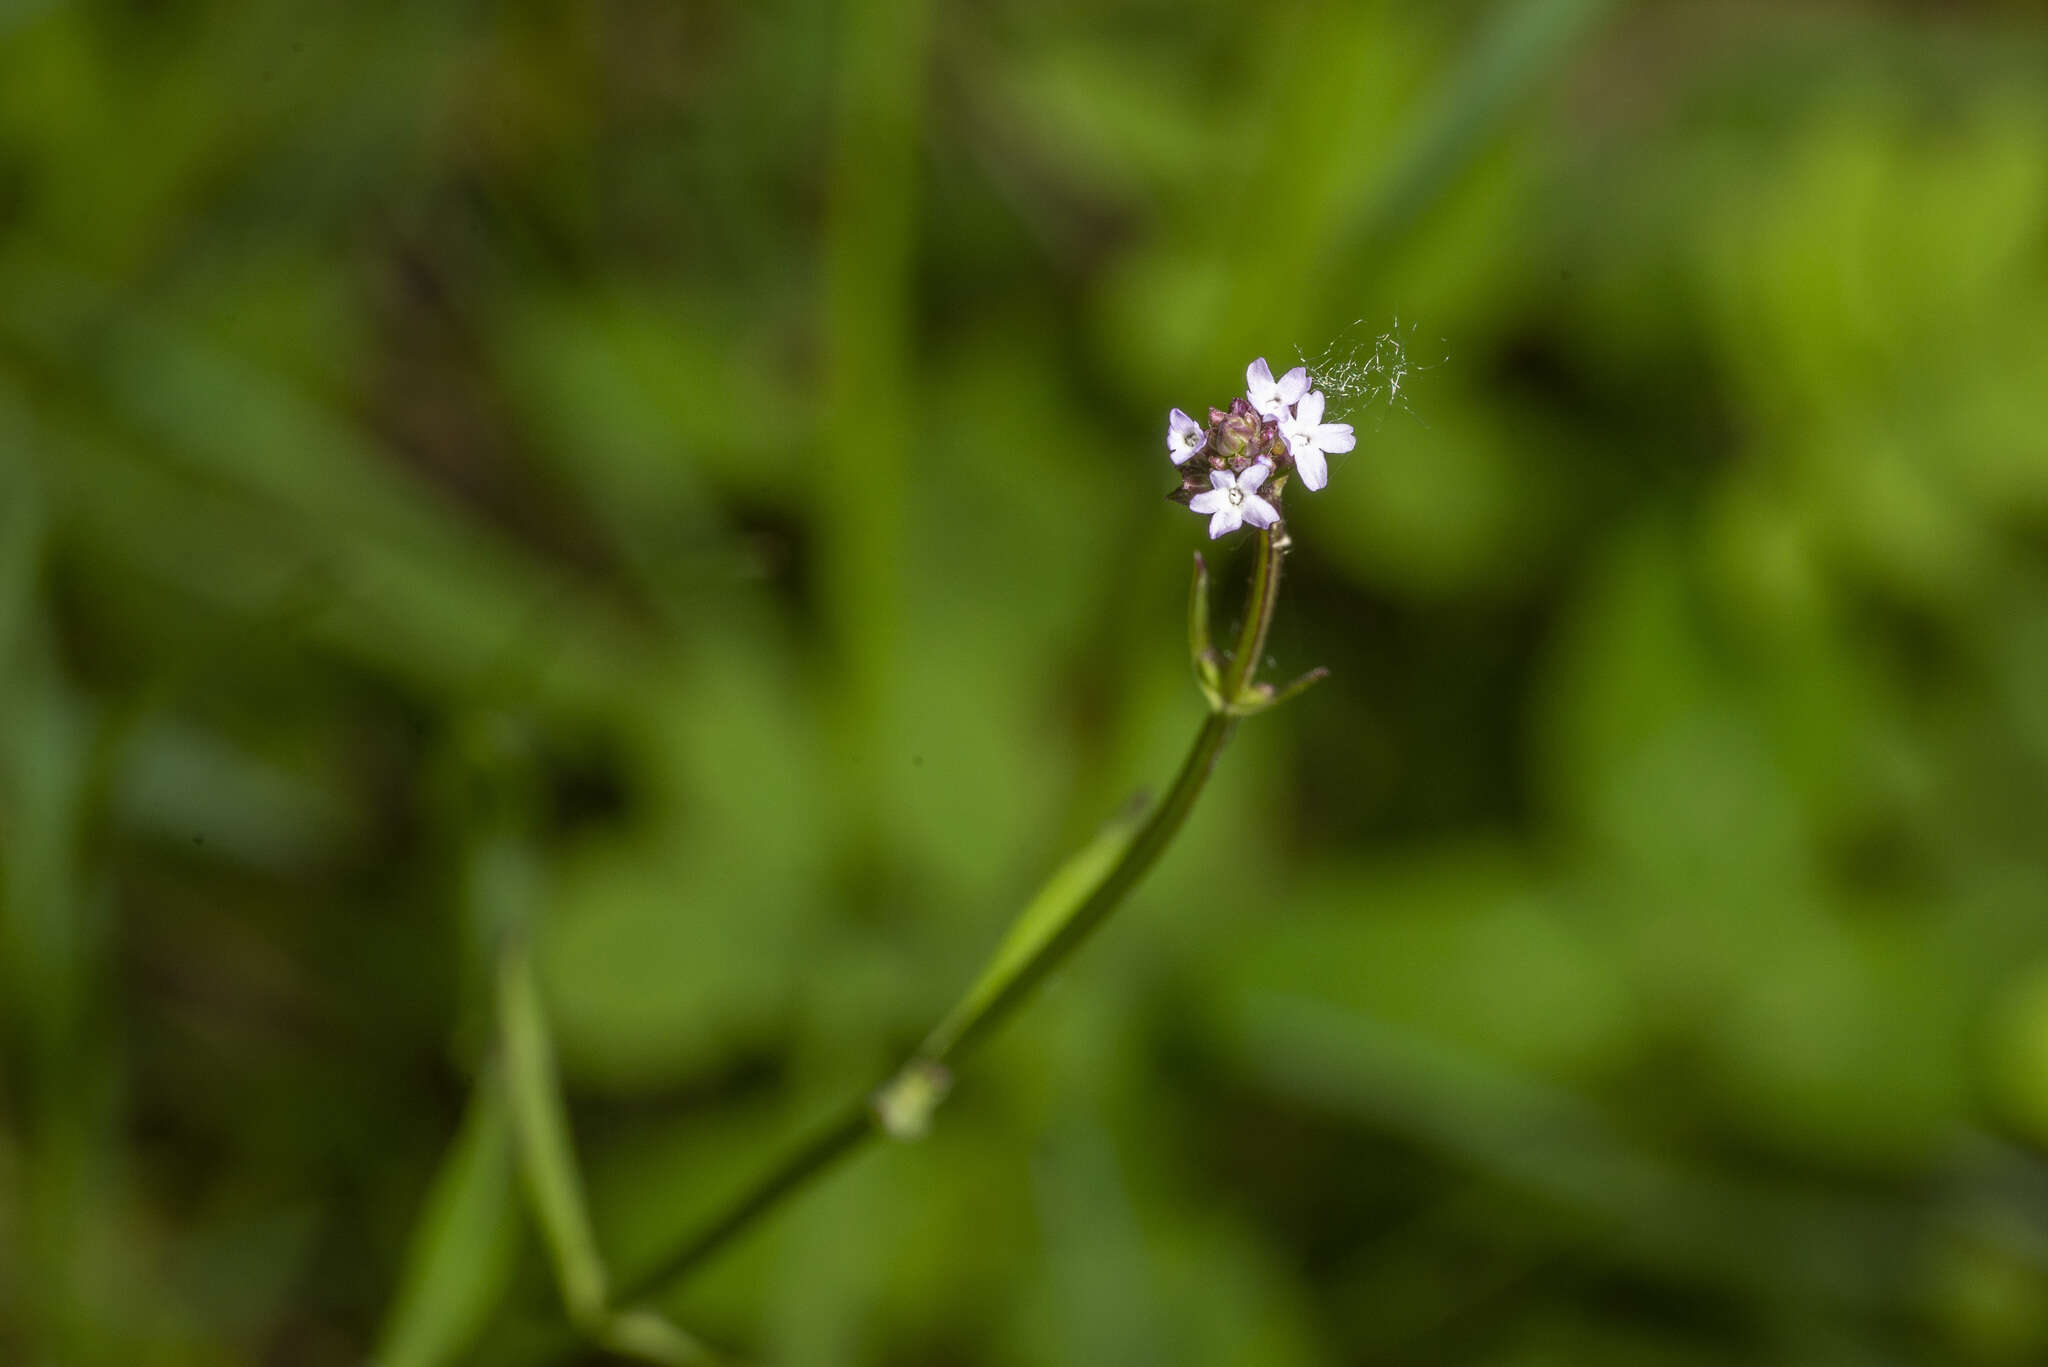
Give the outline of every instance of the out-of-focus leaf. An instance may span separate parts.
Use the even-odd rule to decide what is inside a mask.
[[[1243,992],[1261,991],[1344,1005],[1416,1034],[1555,1077],[1597,1077],[1626,1064],[1641,1049],[1639,1008],[1626,975],[1628,964],[1587,925],[1573,923],[1569,898],[1543,886],[1534,871],[1496,849],[1463,846],[1388,864],[1303,878],[1290,889],[1288,918],[1262,928],[1254,942],[1217,961],[1218,1001],[1230,1002]]]
[[[1351,1011],[1296,999],[1256,995],[1243,998],[1231,1032],[1233,1056],[1252,1075],[1289,1093],[1387,1130],[1420,1138],[1491,1176],[1571,1212],[1554,1236],[1576,1241],[1578,1221],[1626,1247],[1628,1257],[1690,1280],[1843,1309],[1876,1304],[1884,1294],[1883,1240],[1903,1237],[1902,1217],[1883,1206],[1727,1178],[1633,1140],[1583,1097]]]
[[[519,1158],[518,1165],[538,1226],[547,1244],[566,1309],[578,1324],[598,1324],[605,1313],[607,1278],[587,1212],[583,1187],[555,1065],[552,1044],[530,958],[522,941],[514,940],[502,952],[498,984],[505,1085],[510,1123]]]
[[[505,1091],[495,1069],[479,1077],[465,1119],[436,1175],[415,1229],[375,1359],[379,1367],[433,1367],[453,1360],[467,1347],[504,1298],[515,1266],[521,1231],[513,1139]]]
[[[696,1367],[716,1361],[699,1342],[659,1315],[649,1311],[640,1310],[623,1312],[609,1317],[596,1337],[600,1344],[618,1354],[662,1367]]]

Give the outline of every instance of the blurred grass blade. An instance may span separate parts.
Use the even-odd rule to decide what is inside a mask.
[[[499,1007],[507,1093],[522,1177],[555,1269],[566,1308],[577,1323],[592,1327],[602,1322],[606,1297],[606,1278],[589,1218],[555,1066],[551,1042],[526,942],[515,938],[502,953],[499,976]]]
[[[1618,0],[1505,0],[1480,28],[1481,39],[1444,84],[1436,100],[1416,118],[1389,168],[1333,244],[1339,252],[1367,259],[1410,226],[1506,125],[1523,97],[1564,62],[1580,42],[1618,7]]]
[[[1868,1309],[1884,1303],[1885,1259],[1871,1252],[1900,1246],[1909,1217],[1851,1194],[1805,1192],[1779,1179],[1731,1173],[1648,1143],[1617,1125],[1605,1107],[1583,1095],[1497,1059],[1339,1005],[1275,995],[1255,995],[1233,1007],[1233,1050],[1242,1069],[1285,1094],[1459,1159],[1490,1178],[1548,1201],[1643,1265],[1747,1297],[1797,1296],[1838,1307]]]
[[[663,1367],[695,1367],[715,1363],[718,1359],[700,1343],[665,1318],[651,1311],[633,1310],[610,1317],[595,1336],[598,1342],[611,1352]]]
[[[183,586],[201,600],[266,620],[288,606],[283,625],[417,683],[453,694],[515,684],[563,701],[614,700],[643,657],[638,630],[604,599],[393,467],[382,447],[330,404],[255,356],[219,344],[173,312],[121,307],[118,292],[53,255],[0,256],[0,339],[43,365],[78,367],[78,392],[60,391],[51,405],[52,455],[42,458],[52,493],[96,555]]]
[[[920,134],[930,0],[846,0],[840,5],[841,87],[823,262],[825,326],[825,418],[818,505],[825,611],[841,672],[839,740],[847,790],[860,793],[883,768],[874,751],[898,668],[904,585],[906,453],[914,449],[912,309]],[[859,518],[842,516],[840,491],[854,486],[870,491],[870,505]],[[873,807],[865,802],[852,805],[864,820]]]
[[[934,1060],[944,1058],[1080,911],[1115,870],[1133,841],[1144,815],[1142,805],[1136,803],[1105,826],[1092,841],[1063,864],[1014,921],[988,965],[953,1010],[934,1029],[919,1054]]]
[[[27,473],[14,455],[0,456],[0,687],[14,665],[35,611],[42,545],[40,501]],[[0,432],[12,436],[5,427]]]
[[[489,1319],[508,1288],[515,1265],[520,1231],[511,1122],[505,1092],[494,1069],[479,1076],[465,1120],[435,1179],[408,1254],[399,1287],[375,1360],[377,1367],[437,1367],[464,1351]]]
[[[29,1353],[51,1361],[108,1361],[136,1296],[110,1297],[99,1284],[106,1273],[95,1234],[109,1219],[111,1063],[92,1031],[99,945],[80,893],[79,857],[88,821],[87,753],[93,748],[93,723],[64,685],[50,622],[37,604],[47,543],[42,504],[25,470],[9,455],[0,457],[0,712],[7,720],[0,737],[0,1027],[6,1063],[20,1070],[7,1080],[24,1136],[17,1178],[0,1188],[0,1214],[10,1217],[13,1248],[0,1245],[0,1285],[17,1272],[22,1291],[0,1295],[0,1307],[18,1304]]]

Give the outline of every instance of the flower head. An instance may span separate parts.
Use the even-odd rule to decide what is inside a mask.
[[[1202,448],[1206,440],[1206,435],[1201,425],[1177,407],[1170,411],[1167,438],[1168,455],[1177,467]]]
[[[1281,429],[1303,484],[1311,491],[1321,490],[1327,482],[1326,454],[1344,453],[1353,449],[1356,441],[1352,425],[1343,423],[1324,424],[1325,396],[1319,391],[1311,390],[1300,398],[1292,416],[1282,420]]]
[[[1357,442],[1348,423],[1325,423],[1326,395],[1315,389],[1305,367],[1297,367],[1275,381],[1264,357],[1247,367],[1248,395],[1232,399],[1226,408],[1208,407],[1206,423],[1177,408],[1170,410],[1167,437],[1168,455],[1178,470],[1179,482],[1168,498],[1211,518],[1210,537],[1217,538],[1247,523],[1264,530],[1281,521],[1280,496],[1296,473],[1310,491],[1325,488],[1328,476],[1326,455],[1351,451]]]
[[[1189,503],[1190,510],[1210,517],[1209,534],[1212,541],[1248,523],[1257,528],[1269,528],[1280,520],[1278,509],[1256,493],[1271,472],[1271,467],[1259,461],[1237,474],[1221,469],[1211,469],[1210,475],[1211,488],[1194,496]]]
[[[1252,406],[1263,416],[1283,420],[1289,416],[1293,407],[1309,389],[1310,383],[1306,367],[1297,366],[1275,381],[1265,357],[1260,357],[1247,368],[1247,395]]]

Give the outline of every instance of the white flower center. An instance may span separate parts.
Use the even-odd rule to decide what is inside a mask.
[[[1240,488],[1233,488],[1228,491],[1226,496],[1229,503],[1233,505],[1242,505],[1245,499],[1245,493]]]

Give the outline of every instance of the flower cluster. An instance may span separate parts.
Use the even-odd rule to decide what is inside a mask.
[[[1281,520],[1277,500],[1289,474],[1297,473],[1309,491],[1321,490],[1327,482],[1327,455],[1351,451],[1356,441],[1350,424],[1323,422],[1326,398],[1312,387],[1306,367],[1296,367],[1276,380],[1263,357],[1247,367],[1247,395],[1233,400],[1228,410],[1211,408],[1206,428],[1177,407],[1170,412],[1167,436],[1168,457],[1182,471],[1182,484],[1169,496],[1210,519],[1209,534],[1212,540],[1246,525],[1269,528]]]

